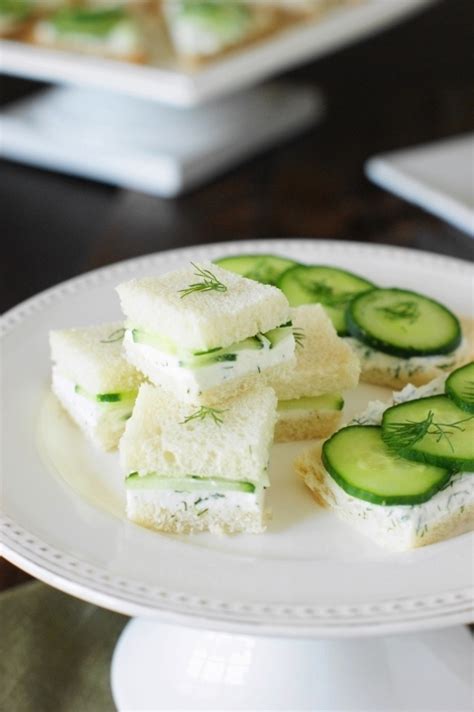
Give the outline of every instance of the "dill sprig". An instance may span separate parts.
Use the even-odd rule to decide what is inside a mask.
[[[219,425],[223,423],[222,414],[226,412],[226,410],[215,409],[215,408],[205,406],[201,406],[198,410],[185,418],[180,424],[185,424],[194,420],[203,420],[207,417],[210,417],[214,422],[214,423]]]
[[[304,346],[304,340],[306,336],[304,329],[300,327],[293,327],[293,334],[296,345],[301,348]]]
[[[420,314],[418,305],[415,301],[409,300],[402,300],[391,306],[377,307],[376,310],[384,314],[385,317],[392,320],[406,320],[411,323],[413,323],[419,318]]]
[[[412,447],[417,442],[427,435],[433,435],[437,443],[444,439],[447,443],[452,452],[454,452],[454,448],[451,441],[451,436],[458,432],[465,432],[462,424],[474,418],[474,414],[460,420],[449,423],[434,422],[434,413],[431,409],[423,421],[417,421],[409,420],[402,422],[389,423],[384,428],[384,441],[391,449],[402,450]]]
[[[106,339],[100,340],[100,343],[112,343],[120,341],[123,339],[126,329],[124,328],[120,328],[110,333]]]
[[[191,263],[195,270],[194,275],[202,279],[202,281],[190,284],[187,288],[179,290],[182,299],[190,294],[207,291],[227,292],[227,286],[220,281],[210,270],[204,269],[193,263]]]
[[[300,278],[298,281],[301,287],[307,291],[310,292],[314,300],[330,307],[338,307],[344,305],[354,296],[354,292],[336,292],[333,287],[323,282],[315,280],[303,279]]]

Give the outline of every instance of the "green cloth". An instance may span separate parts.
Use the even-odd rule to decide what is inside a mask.
[[[0,593],[0,712],[111,712],[115,709],[110,688],[110,667],[113,650],[119,635],[128,619],[120,614],[113,613],[81,601],[38,582],[24,584]]]

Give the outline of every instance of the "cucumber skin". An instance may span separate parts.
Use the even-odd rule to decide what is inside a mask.
[[[277,282],[276,286],[287,296],[282,286],[283,279],[291,275],[291,271],[295,270],[302,267],[308,268],[315,267],[336,270],[341,273],[357,279],[367,284],[367,288],[363,293],[377,287],[374,283],[359,275],[345,269],[329,265],[309,264],[295,263],[295,265],[290,267],[281,274]],[[327,307],[341,316],[341,324],[337,324],[334,320],[330,312],[327,312],[336,329],[338,336],[346,336],[350,335],[347,324],[346,310],[344,308],[332,307]],[[311,300],[303,303],[311,304],[315,304],[319,303],[326,310],[327,305],[320,301]],[[355,297],[359,294],[355,292]],[[290,300],[290,307],[292,305]]]
[[[460,344],[462,340],[462,332],[460,323],[457,317],[448,309],[443,305],[436,301],[422,294],[398,288],[383,288],[385,289],[404,294],[409,292],[435,304],[453,317],[457,326],[456,335],[451,341],[443,347],[435,350],[431,349],[424,350],[420,349],[406,349],[394,346],[369,334],[358,324],[354,318],[353,312],[357,305],[358,299],[366,296],[368,292],[376,291],[379,288],[375,288],[354,297],[348,305],[346,311],[346,321],[350,335],[377,350],[387,354],[404,358],[419,357],[448,354],[453,352]]]
[[[290,269],[296,266],[300,266],[300,263],[294,261],[289,258],[285,258],[278,255],[267,254],[253,254],[233,255],[216,259],[212,261],[217,265],[232,272],[235,271],[226,266],[226,263],[230,263],[235,260],[246,259],[252,258],[258,260],[281,260],[288,263],[286,267],[281,272],[277,277],[275,281],[261,282],[274,286],[278,286],[279,279]],[[235,273],[245,277],[245,276],[246,275],[236,271]],[[251,277],[246,277],[249,279],[254,279]]]
[[[471,362],[460,368],[451,373],[447,379],[445,383],[445,391],[447,396],[460,408],[465,411],[469,413],[474,414],[474,403],[470,404],[468,403],[459,396],[458,395],[455,389],[452,385],[452,382],[455,376],[461,371],[470,367],[474,367],[474,362]]]
[[[165,491],[169,488],[154,487],[153,482],[158,480],[175,481],[175,485],[179,489],[187,484],[194,486],[180,490],[184,492],[192,492],[196,491],[203,492],[234,492],[253,493],[256,491],[256,487],[253,483],[241,481],[224,480],[223,481],[218,478],[206,478],[194,476],[172,478],[158,477],[153,474],[142,476],[135,472],[128,475],[125,479],[125,484],[126,488],[139,490],[150,489],[158,491]],[[189,482],[184,483],[184,479]]]
[[[422,452],[411,448],[397,448],[396,452],[405,459],[432,465],[443,468],[447,468],[451,470],[451,474],[458,472],[474,473],[474,458],[470,459],[465,459],[457,458],[447,459],[444,457]],[[383,440],[384,423],[386,419],[386,414],[405,404],[401,403],[390,407],[383,413],[382,420],[382,438]],[[433,398],[438,398],[441,396],[429,396],[422,399],[416,399],[413,401],[406,401],[406,403],[414,403],[418,400],[429,400]]]
[[[454,473],[453,471],[447,471],[444,479],[439,482],[429,490],[419,495],[395,495],[383,498],[366,490],[363,490],[349,483],[337,473],[331,465],[325,453],[325,446],[339,431],[338,431],[323,444],[321,459],[324,467],[328,473],[341,488],[349,495],[361,500],[374,504],[382,506],[407,506],[422,504],[428,501],[438,492],[446,486]],[[362,426],[358,425],[354,425],[343,428],[345,430],[362,427],[367,428],[380,428],[380,426],[372,425]]]

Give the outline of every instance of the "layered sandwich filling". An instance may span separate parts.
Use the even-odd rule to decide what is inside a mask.
[[[94,9],[80,8],[64,8],[51,18],[38,24],[35,29],[35,39],[42,44],[53,45],[66,41],[71,49],[77,49],[81,51],[106,51],[111,54],[122,55],[133,54],[139,50],[140,38],[136,25],[127,15],[123,8]]]
[[[304,397],[278,401],[277,413],[280,420],[297,420],[301,418],[310,416],[310,414],[342,411],[344,405],[344,401],[341,395],[336,393],[330,393],[312,397]]]
[[[52,390],[62,404],[78,424],[85,428],[93,436],[100,434],[102,439],[117,441],[124,429],[126,422],[132,413],[137,391],[111,393],[91,394],[79,384],[75,383],[60,372],[59,368],[55,366],[53,370],[52,381]]]
[[[226,3],[210,2],[206,0],[183,0],[176,2],[166,2],[165,9],[173,40],[179,52],[186,55],[200,55],[205,56],[214,54],[244,39],[252,29],[254,22],[251,9],[243,4],[231,1]]]
[[[158,502],[165,509],[174,513],[185,512],[193,512],[198,516],[202,516],[210,512],[220,511],[221,513],[236,508],[251,511],[258,511],[262,506],[265,488],[261,483],[257,484],[246,481],[236,481],[218,478],[197,476],[173,477],[152,473],[145,475],[132,473],[124,480],[128,493],[140,492],[143,496],[147,492],[154,502]]]
[[[173,386],[176,395],[184,400],[192,399],[211,389],[224,385],[228,381],[263,371],[288,361],[293,357],[295,347],[291,323],[287,323],[264,334],[260,333],[227,347],[218,347],[205,351],[185,351],[164,336],[141,329],[129,327],[125,333],[124,344],[128,359],[140,370],[157,383],[168,387]]]

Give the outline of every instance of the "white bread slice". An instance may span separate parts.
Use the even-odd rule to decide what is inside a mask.
[[[344,339],[355,351],[359,357],[361,365],[361,373],[360,380],[366,383],[383,386],[394,389],[400,389],[410,383],[416,386],[421,386],[468,363],[474,359],[474,319],[463,317],[460,319],[463,335],[463,340],[460,346],[450,354],[426,357],[416,357],[405,359],[380,352],[372,349],[356,339],[350,338]]]
[[[196,407],[177,401],[163,389],[144,383],[140,389],[132,416],[127,423],[125,433],[120,443],[121,462],[125,473],[138,472],[141,476],[153,473],[172,478],[194,475],[208,478],[215,477],[228,480],[245,481],[261,485],[268,484],[267,468],[276,415],[276,397],[273,390],[263,385],[221,405],[217,414],[222,422],[217,422],[209,415],[201,419],[195,418],[184,422],[197,411]]]
[[[358,384],[360,369],[359,360],[353,350],[337,334],[333,324],[320,304],[308,304],[291,309],[291,318],[294,329],[302,332],[301,344],[296,346],[295,353],[296,363],[294,369],[284,369],[267,377],[267,381],[275,391],[279,400],[287,400],[310,396],[315,396],[354,388]]]
[[[143,380],[143,376],[129,363],[125,359],[122,352],[123,324],[119,322],[89,327],[50,331],[50,339],[51,357],[61,373],[75,384],[80,386],[91,394],[117,393],[135,390]]]
[[[319,439],[328,437],[339,427],[342,417],[342,411],[310,411],[305,414],[301,413],[300,417],[292,417],[280,411],[279,416],[275,429],[274,441],[278,443],[287,442]]]
[[[468,472],[454,474],[447,487],[437,493],[427,502],[416,505],[384,506],[370,503],[348,495],[327,472],[321,460],[322,443],[318,443],[303,453],[295,462],[295,470],[311,491],[319,505],[333,510],[339,517],[381,546],[394,551],[403,551],[433,543],[470,531],[474,528],[474,476]],[[403,392],[394,394],[394,403],[443,392],[445,378],[440,378],[435,382],[418,389],[410,385]],[[383,412],[391,404],[375,402],[355,420],[362,423],[379,424]]]
[[[289,304],[282,292],[274,287],[258,283],[230,272],[210,263],[199,263],[198,267],[209,270],[226,287],[226,291],[200,291],[183,296],[182,290],[186,290],[191,284],[202,283],[203,279],[196,274],[196,267],[190,265],[185,269],[159,276],[132,280],[117,287],[123,311],[131,325],[168,337],[180,348],[199,351],[219,347],[227,347],[259,332],[266,332],[290,320]]]

